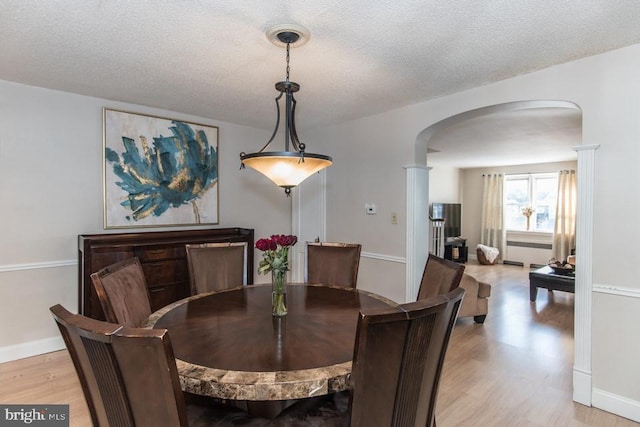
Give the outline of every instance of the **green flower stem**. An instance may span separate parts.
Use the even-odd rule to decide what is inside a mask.
[[[280,317],[280,316],[284,316],[287,314],[286,299],[286,271],[282,271],[272,270],[272,315]]]

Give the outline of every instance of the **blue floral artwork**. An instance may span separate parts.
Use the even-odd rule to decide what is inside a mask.
[[[218,128],[181,121],[104,109],[105,228],[180,225],[218,224],[218,154],[217,150]]]

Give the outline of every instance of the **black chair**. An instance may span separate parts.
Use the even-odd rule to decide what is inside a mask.
[[[351,382],[351,391],[325,397],[304,400],[286,409],[275,419],[274,424],[281,427],[328,426],[351,426],[400,427],[435,426],[435,408],[440,377],[449,340],[464,293],[463,288],[458,288],[444,296],[438,296],[399,306],[398,308],[363,311],[360,315],[357,328]]]
[[[152,313],[150,301],[150,296],[143,270],[137,257],[133,257],[103,268],[90,276],[95,290],[104,312],[106,321],[130,327],[139,327]]]
[[[331,285],[338,286],[356,288],[358,271],[361,249],[361,245],[351,243],[307,242],[307,258],[306,283]]]
[[[269,420],[251,417],[241,409],[224,405],[211,401],[207,406],[187,405],[180,384],[173,351],[166,329],[147,329],[127,328],[117,324],[104,322],[71,313],[59,304],[50,308],[67,347],[79,378],[94,426],[147,426],[151,427],[200,426],[264,426],[269,424]]]

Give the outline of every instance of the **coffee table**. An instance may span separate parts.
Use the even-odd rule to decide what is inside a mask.
[[[537,297],[538,288],[545,288],[549,290],[557,290],[566,292],[575,293],[575,273],[566,274],[556,274],[549,266],[545,266],[529,273],[530,289],[530,301],[535,302]]]

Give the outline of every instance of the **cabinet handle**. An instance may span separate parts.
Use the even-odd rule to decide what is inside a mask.
[[[165,291],[166,288],[164,287],[154,287],[149,289],[151,293],[155,293]]]

